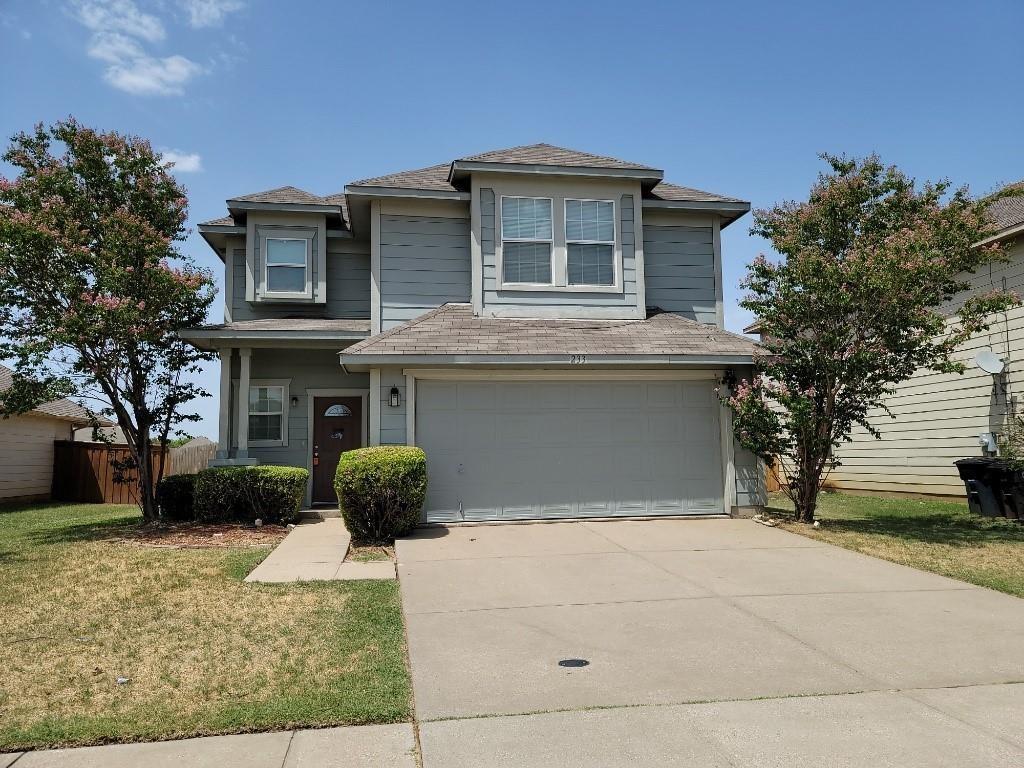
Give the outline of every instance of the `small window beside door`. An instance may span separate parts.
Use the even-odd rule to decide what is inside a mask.
[[[255,384],[249,388],[248,411],[248,437],[251,446],[280,446],[287,445],[287,431],[286,406],[288,399],[288,388],[284,385]]]

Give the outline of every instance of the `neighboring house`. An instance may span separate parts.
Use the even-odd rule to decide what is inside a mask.
[[[4,468],[0,475],[0,503],[42,500],[50,497],[54,465],[54,440],[71,440],[76,429],[91,423],[89,411],[70,400],[62,399],[43,404],[26,414],[0,419],[0,464]],[[12,385],[12,371],[0,364],[0,392]],[[103,426],[112,426],[102,418],[97,420]]]
[[[878,409],[868,412],[871,423],[882,433],[879,441],[860,428],[836,453],[843,465],[829,473],[828,486],[845,491],[963,498],[964,488],[953,462],[962,457],[992,455],[990,439],[1005,433],[1008,414],[1022,415],[1020,396],[1024,391],[1024,307],[994,316],[990,329],[964,345],[954,356],[968,367],[963,375],[921,371],[895,388],[896,392],[885,401],[895,419]],[[949,314],[970,295],[1005,288],[1024,295],[1024,186],[1021,195],[997,198],[988,208],[997,232],[986,242],[1001,241],[1010,257],[1008,263],[991,265],[968,277],[972,287],[944,308]],[[1005,363],[1005,370],[997,376],[986,372],[975,361],[981,351],[991,351]],[[759,332],[756,322],[744,330],[753,334]]]
[[[754,456],[737,450],[715,387],[728,370],[748,376],[755,344],[723,329],[721,230],[750,210],[745,201],[665,183],[661,169],[541,144],[464,157],[441,165],[353,182],[343,192],[322,198],[290,186],[227,200],[229,216],[201,224],[198,229],[225,263],[225,323],[187,332],[193,343],[221,351],[219,464],[286,464],[311,468],[309,502],[336,503],[331,480],[341,451],[364,445],[407,444],[422,446],[429,460],[425,521],[727,513],[763,503],[763,475]]]
[[[115,425],[101,428],[97,431],[104,439],[98,439],[97,435],[92,427],[84,427],[75,429],[72,439],[76,441],[85,442],[102,442],[114,445],[124,445],[127,441],[121,428]]]

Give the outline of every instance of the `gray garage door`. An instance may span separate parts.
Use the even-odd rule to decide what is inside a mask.
[[[429,482],[425,514],[427,521],[442,521],[722,513],[723,486],[717,399],[710,381],[422,381],[417,381],[416,442],[427,453]]]

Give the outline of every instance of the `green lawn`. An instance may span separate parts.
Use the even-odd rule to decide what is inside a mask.
[[[984,518],[971,514],[965,504],[907,499],[891,499],[827,493],[821,495],[817,516],[822,526],[817,529],[788,520],[782,527],[801,534],[864,553],[1018,596],[1024,598],[1024,525],[1008,520]],[[770,500],[770,513],[789,516],[793,507],[783,494],[773,494]]]
[[[397,582],[326,582],[290,585],[248,585],[241,580],[269,552],[269,548],[176,549],[144,547],[114,540],[141,522],[135,507],[103,505],[46,505],[0,510],[0,640],[5,655],[0,670],[0,752],[24,748],[172,738],[208,734],[312,726],[401,721],[410,718],[410,685],[406,669],[404,633]]]

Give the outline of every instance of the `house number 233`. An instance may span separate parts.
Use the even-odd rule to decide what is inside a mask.
[[[587,360],[586,355],[570,355],[570,364],[579,365],[586,364]]]

